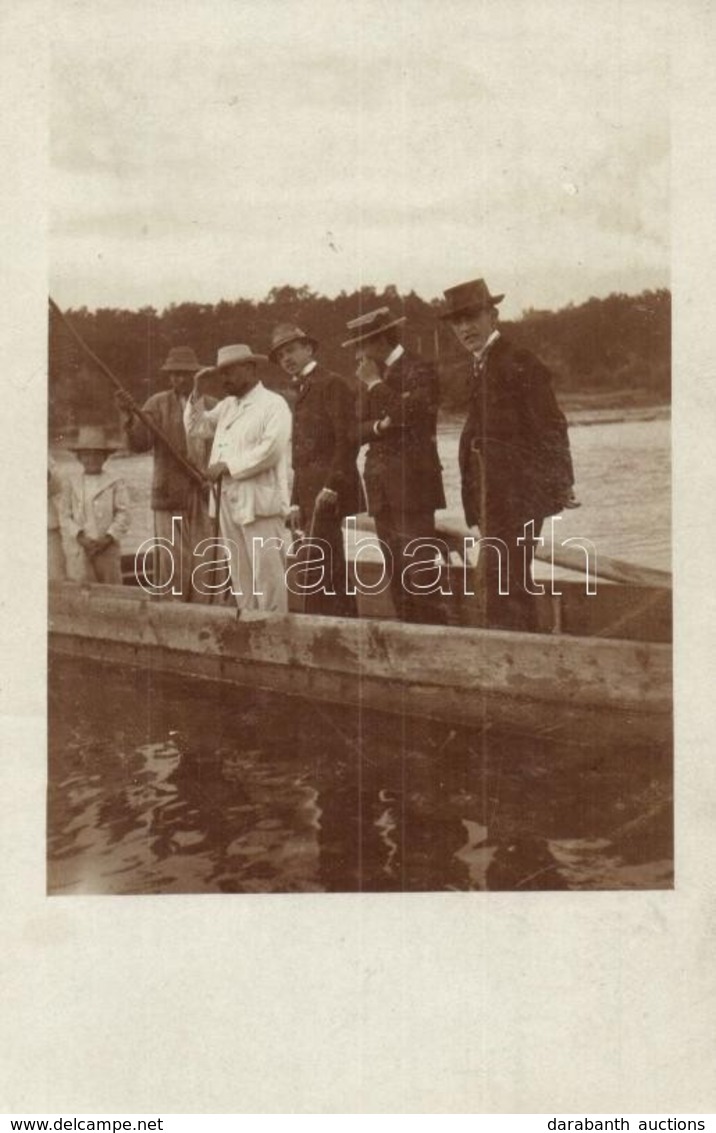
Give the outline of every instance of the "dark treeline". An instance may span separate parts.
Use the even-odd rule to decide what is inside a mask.
[[[393,285],[380,292],[371,287],[330,299],[303,287],[282,286],[273,288],[263,301],[238,300],[207,304],[189,302],[174,304],[159,312],[150,307],[135,311],[103,308],[93,311],[83,308],[66,312],[76,330],[140,402],[165,384],[159,371],[170,345],[192,345],[203,364],[213,363],[219,346],[244,341],[260,352],[267,353],[272,328],[281,321],[295,322],[319,340],[322,359],[329,367],[350,376],[354,369],[353,352],[342,348],[347,320],[382,304],[407,317],[404,343],[436,361],[440,369],[443,409],[458,411],[465,405],[468,362],[448,328],[436,318],[440,301],[426,302],[413,292],[401,296]],[[557,394],[565,404],[625,405],[665,402],[670,393],[671,292],[664,289],[633,296],[618,294],[553,311],[530,309],[518,320],[501,324],[506,334],[539,355],[553,372]],[[82,423],[111,420],[111,389],[106,379],[89,367],[56,319],[50,325],[50,425],[54,434]],[[281,372],[272,366],[266,381],[278,389],[285,383]]]

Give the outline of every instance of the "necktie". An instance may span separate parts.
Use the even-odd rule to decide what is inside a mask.
[[[486,359],[486,352],[484,352],[479,355],[473,355],[473,375],[476,379],[481,377],[484,371]]]

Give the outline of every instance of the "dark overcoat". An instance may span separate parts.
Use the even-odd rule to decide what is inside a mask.
[[[520,528],[531,518],[543,518],[561,511],[574,480],[566,420],[555,399],[549,370],[529,351],[517,348],[500,336],[489,349],[482,374],[472,377],[468,414],[460,439],[459,456],[465,517],[468,525],[478,524],[482,532]]]
[[[294,473],[292,503],[301,507],[304,523],[310,523],[316,497],[322,488],[329,488],[337,493],[338,498],[334,516],[357,515],[365,509],[365,501],[357,463],[359,444],[356,422],[356,398],[347,380],[320,365],[300,381],[295,399],[292,446],[292,461]]]
[[[153,448],[154,454],[151,505],[154,510],[186,510],[197,490],[197,483],[176,460],[169,449],[138,417],[134,416],[125,430],[128,446],[133,452],[144,452]],[[184,424],[182,402],[174,390],[170,389],[155,394],[149,398],[143,407],[144,413],[151,418],[181,455],[201,471],[206,469],[211,447],[211,441],[187,437]],[[215,399],[206,397],[205,402],[209,409],[216,404]]]
[[[383,380],[361,392],[361,442],[368,444],[364,472],[370,514],[375,515],[387,509],[396,514],[410,512],[429,512],[446,506],[436,438],[439,384],[435,366],[406,350],[384,373]],[[391,418],[391,426],[378,437],[375,432],[375,423],[387,415]]]

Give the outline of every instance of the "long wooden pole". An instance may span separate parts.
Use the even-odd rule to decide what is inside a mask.
[[[49,297],[50,310],[59,317],[66,328],[86,355],[127,399],[128,407],[139,419],[168,449],[176,461],[195,482],[203,487],[209,482],[206,476],[177,449],[163,431],[137,403],[110,369],[89,347],[55,302]]]

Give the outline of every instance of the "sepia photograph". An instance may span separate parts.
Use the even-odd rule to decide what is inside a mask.
[[[51,897],[178,895],[469,893],[583,892],[671,890],[675,885],[673,820],[670,23],[667,5],[335,0],[239,0],[145,5],[109,0],[54,6],[49,51],[47,470],[48,637],[46,892]]]

